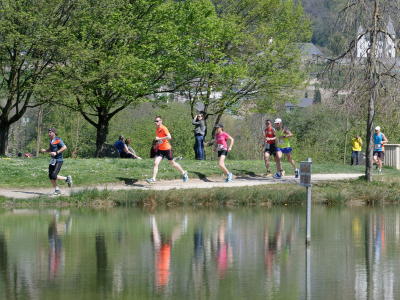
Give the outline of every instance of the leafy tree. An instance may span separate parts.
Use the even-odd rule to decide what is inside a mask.
[[[192,118],[199,102],[204,104],[205,120],[213,119],[213,125],[218,123],[222,115],[228,111],[233,114],[237,114],[244,109],[267,111],[271,109],[276,101],[282,100],[304,81],[305,72],[301,69],[301,48],[298,43],[307,41],[311,35],[310,22],[304,14],[301,5],[295,4],[291,1],[269,0],[215,0],[214,5],[219,19],[212,19],[211,32],[199,32],[197,46],[188,58],[190,61],[183,73],[177,73],[178,79],[186,78],[187,82],[182,88],[187,94],[191,107]],[[213,131],[211,136],[214,136],[215,129],[212,125]]]
[[[47,1],[37,0],[0,0],[0,7],[0,111],[0,155],[5,155],[8,147],[9,130],[11,125],[19,120],[25,113],[28,107],[34,105],[34,90],[48,74],[52,72],[56,63],[61,49],[67,44],[70,37],[67,26],[76,6],[75,1],[51,0]]]
[[[118,113],[131,105],[137,105],[146,101],[150,101],[149,97],[159,93],[171,91],[180,85],[171,85],[171,74],[186,64],[187,55],[196,44],[197,36],[193,34],[197,27],[207,25],[208,18],[213,12],[213,7],[209,1],[183,1],[145,0],[141,1],[127,0],[93,0],[81,7],[81,16],[73,26],[75,39],[73,43],[74,51],[63,53],[66,61],[58,66],[59,73],[52,80],[48,87],[50,93],[56,89],[52,96],[58,99],[64,98],[63,105],[80,112],[85,119],[96,128],[96,153],[100,153],[107,138],[110,120]]]

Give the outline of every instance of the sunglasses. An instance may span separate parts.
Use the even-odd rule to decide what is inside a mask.
[[[153,122],[157,123],[161,121],[162,120],[156,120]]]

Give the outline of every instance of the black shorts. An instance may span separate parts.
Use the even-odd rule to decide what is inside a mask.
[[[56,165],[49,165],[49,176],[50,180],[56,180],[57,178],[57,176],[60,171],[63,164],[63,161],[58,161],[54,164]]]
[[[169,160],[173,160],[174,158],[172,148],[168,150],[160,150],[158,149],[155,154],[155,157],[159,157],[166,158]]]
[[[275,143],[273,144],[268,144],[267,142],[265,149],[265,151],[263,152],[268,153],[271,155],[272,155],[276,156],[276,152],[277,148]]]
[[[227,156],[228,152],[227,150],[222,150],[218,151],[218,157],[220,157],[222,155]]]
[[[374,158],[375,156],[382,159],[384,158],[384,151],[374,151],[373,154]]]

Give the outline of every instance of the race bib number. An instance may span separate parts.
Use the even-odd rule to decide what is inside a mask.
[[[381,149],[382,147],[382,145],[380,144],[375,144],[375,149]]]
[[[283,138],[281,135],[278,139],[278,141],[280,144],[283,143]]]
[[[50,165],[53,165],[53,167],[56,163],[56,159],[52,158],[50,161]]]
[[[218,144],[218,151],[224,150],[224,148],[223,144]]]
[[[265,149],[268,149],[266,150],[270,149],[270,145],[271,144],[267,143]]]

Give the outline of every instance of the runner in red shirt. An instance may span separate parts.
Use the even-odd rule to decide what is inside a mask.
[[[279,164],[280,166],[279,160],[277,156],[276,149],[276,137],[275,130],[272,126],[272,121],[270,120],[266,120],[265,138],[265,142],[264,147],[265,145],[264,156],[265,164],[267,171],[263,176],[266,177],[271,176],[271,172],[269,166],[269,161],[270,155],[273,155],[277,166],[278,172],[279,170]]]

